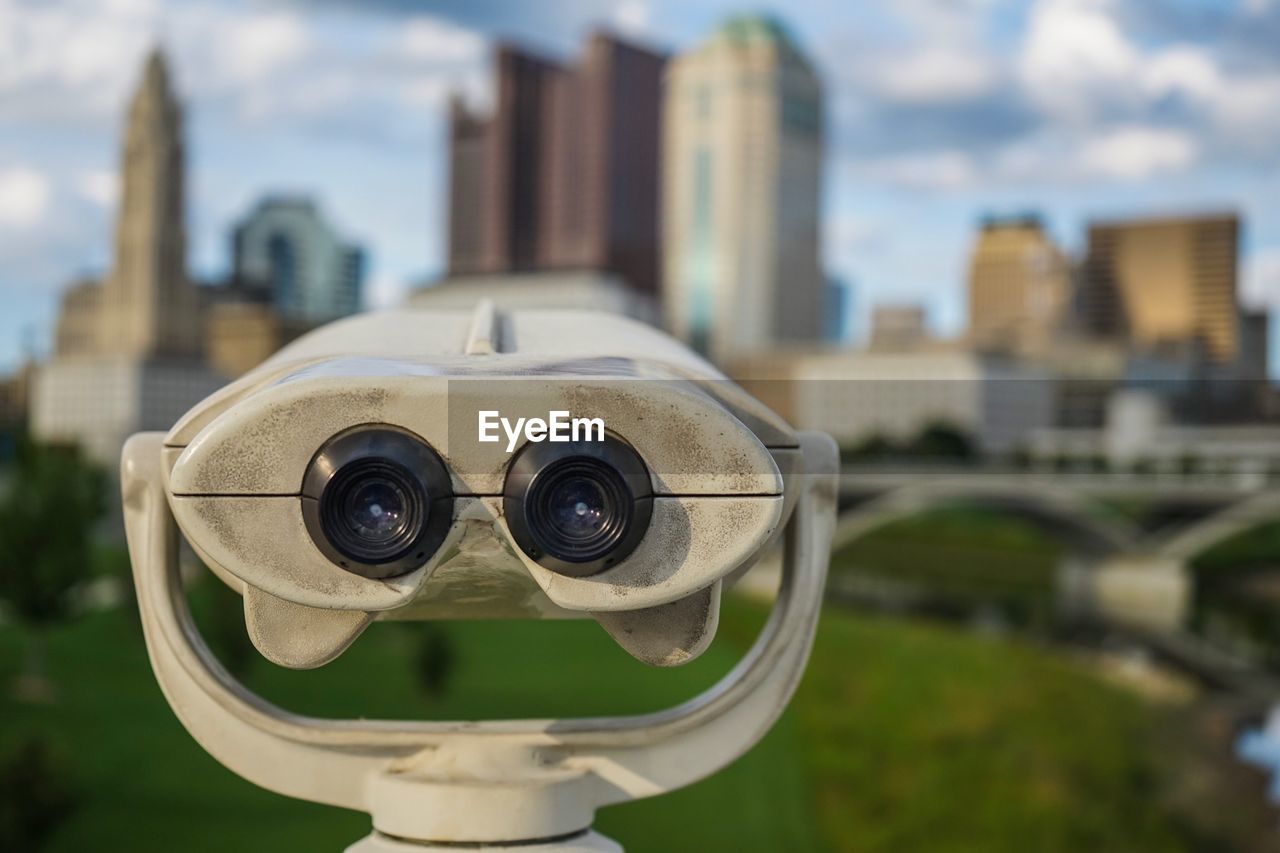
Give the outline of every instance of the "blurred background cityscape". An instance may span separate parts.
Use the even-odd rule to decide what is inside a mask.
[[[360,835],[364,818],[277,799],[228,774],[188,740],[152,682],[137,629],[112,480],[127,435],[167,427],[193,404],[316,326],[371,308],[558,307],[614,311],[668,329],[799,427],[829,431],[842,447],[841,514],[823,625],[807,680],[779,729],[733,769],[687,791],[605,812],[600,826],[635,850],[1077,850],[1280,850],[1280,711],[1280,400],[1269,314],[1280,298],[1280,8],[1267,0],[915,0],[894,4],[805,2],[777,16],[714,2],[411,3],[0,0],[0,465],[0,719],[0,849],[336,847]],[[237,598],[206,576],[192,575],[192,606],[221,659],[249,685],[288,707],[324,715],[448,717],[583,715],[655,708],[686,697],[732,665],[762,623],[777,568],[766,559],[728,603],[713,651],[678,673],[645,671],[585,625],[380,625],[343,659],[315,674],[278,671],[247,645]]]

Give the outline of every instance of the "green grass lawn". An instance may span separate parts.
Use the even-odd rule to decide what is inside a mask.
[[[56,851],[164,850],[338,850],[368,832],[367,816],[285,799],[244,782],[203,753],[174,718],[152,678],[133,613],[96,613],[50,634],[50,666],[60,694],[56,705],[34,707],[17,703],[4,691],[0,701],[0,745],[8,747],[30,732],[48,732],[65,753],[81,794],[81,805],[47,848]],[[725,640],[692,665],[678,670],[654,670],[629,658],[592,622],[487,622],[450,624],[449,633],[458,658],[445,697],[430,702],[417,687],[406,662],[415,651],[413,625],[376,625],[340,660],[316,672],[293,672],[257,659],[243,677],[255,690],[293,710],[325,716],[351,715],[447,719],[623,713],[657,709],[692,696],[732,666],[739,652]],[[637,851],[733,849],[747,851],[821,848],[813,833],[794,720],[788,717],[749,755],[716,777],[669,796],[605,810],[597,827]],[[7,684],[19,668],[22,647],[17,631],[0,629],[0,682]],[[215,597],[230,594],[210,583],[199,592],[197,612],[207,623]]]
[[[865,579],[880,578],[923,594],[933,607],[949,610],[996,606],[1016,624],[1043,623],[1051,617],[1056,568],[1063,551],[1061,544],[1033,524],[991,511],[972,508],[944,508],[897,521],[856,540],[832,555],[831,572],[834,587],[841,590],[856,576]]]
[[[1006,641],[959,635],[944,627],[836,616],[825,620],[801,697],[796,706],[822,832],[832,849],[847,851],[1121,851],[1186,849],[1152,783],[1157,770],[1153,754],[1159,712],[1131,694],[1105,686],[1075,666],[1040,650]]]
[[[828,607],[808,673],[794,706],[758,748],[721,774],[678,793],[604,810],[596,826],[634,851],[865,851],[1190,850],[1195,846],[1155,793],[1161,744],[1152,736],[1164,713],[1043,650],[917,623],[859,617]],[[47,847],[56,851],[338,850],[369,830],[366,816],[283,799],[242,781],[207,756],[179,726],[153,682],[133,614],[126,609],[86,617],[50,635],[50,667],[61,693],[55,705],[33,707],[0,697],[0,755],[32,732],[47,732],[63,750],[81,802]],[[438,718],[620,713],[650,710],[690,696],[725,672],[753,637],[765,613],[760,605],[729,599],[718,640],[702,659],[680,670],[652,670],[629,659],[592,623],[460,623],[447,626],[457,661],[445,695],[433,703],[417,687],[408,663],[417,645],[413,626],[377,625],[337,662],[315,672],[290,672],[254,659],[244,678],[253,688],[290,709],[316,714]],[[22,639],[13,627],[0,629],[0,677],[7,683],[19,666]],[[209,583],[199,592],[197,612],[208,622],[226,591]]]

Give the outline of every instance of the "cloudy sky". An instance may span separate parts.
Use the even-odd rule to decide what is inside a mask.
[[[121,112],[148,46],[159,41],[169,52],[188,117],[190,262],[197,275],[215,278],[228,267],[227,228],[265,191],[314,194],[340,227],[371,250],[371,304],[393,304],[409,283],[438,272],[443,262],[444,102],[454,89],[482,102],[487,94],[486,60],[493,38],[511,38],[567,56],[591,27],[604,26],[673,52],[697,43],[723,16],[743,7],[728,0],[315,0],[0,0],[0,369],[14,365],[28,340],[41,352],[48,347],[58,291],[76,276],[101,272],[108,264]],[[956,331],[965,324],[964,267],[974,224],[982,214],[1039,210],[1064,246],[1078,251],[1089,217],[1235,208],[1246,216],[1243,297],[1250,305],[1280,305],[1280,0],[789,0],[785,17],[823,73],[829,111],[824,253],[830,271],[855,282],[859,315],[878,302],[924,301],[939,331]]]

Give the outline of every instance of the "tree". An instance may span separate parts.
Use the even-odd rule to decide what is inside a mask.
[[[888,438],[877,432],[865,438],[858,443],[851,446],[845,446],[841,448],[841,463],[875,462],[880,461],[893,457],[898,451],[897,446]]]
[[[936,422],[925,426],[906,448],[907,455],[914,457],[960,461],[970,461],[977,458],[978,452],[970,436],[959,428],[947,423]]]
[[[77,806],[78,795],[71,782],[65,751],[56,749],[42,737],[32,736],[24,740],[13,753],[0,762],[0,849],[19,851],[39,849]]]
[[[437,623],[429,622],[421,626],[415,659],[416,671],[420,684],[427,695],[433,698],[443,695],[453,668],[455,653],[451,639],[446,629]]]
[[[48,698],[52,692],[45,670],[44,631],[68,615],[72,591],[92,570],[93,526],[105,510],[106,479],[102,471],[84,461],[76,449],[38,445],[20,438],[13,465],[6,470],[6,483],[0,498],[0,597],[26,629],[27,654],[24,671],[17,685],[19,694],[31,699]]]

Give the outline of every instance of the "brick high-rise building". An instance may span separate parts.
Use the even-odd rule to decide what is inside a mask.
[[[488,274],[540,270],[597,270],[615,273],[637,290],[652,294],[657,288],[658,240],[657,207],[661,76],[665,57],[599,33],[592,35],[579,62],[570,68],[507,45],[496,53],[496,105],[492,116],[478,116],[456,99],[450,110],[449,274]]]
[[[1198,349],[1210,362],[1231,363],[1240,355],[1240,311],[1237,300],[1239,220],[1235,213],[1175,218],[1098,223],[1089,227],[1087,253],[1082,272],[1081,307],[1086,328],[1096,335],[1122,338],[1144,349]]]

